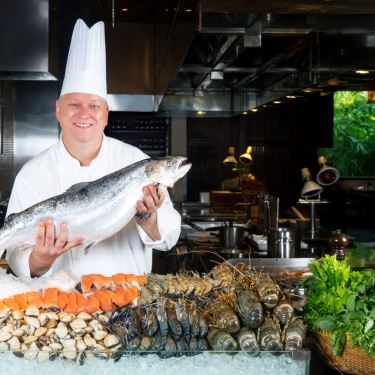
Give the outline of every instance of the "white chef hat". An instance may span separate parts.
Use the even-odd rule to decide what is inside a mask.
[[[106,54],[104,24],[102,21],[98,22],[89,29],[82,19],[77,19],[73,32],[66,66],[65,75],[60,95],[73,92],[95,94],[107,101],[106,66]]]

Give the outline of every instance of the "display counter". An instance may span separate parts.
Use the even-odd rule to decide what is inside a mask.
[[[185,356],[162,359],[153,353],[144,356],[136,355],[123,356],[120,361],[106,360],[95,358],[88,358],[83,365],[78,365],[74,362],[70,362],[57,358],[53,361],[38,364],[36,360],[27,360],[23,358],[18,358],[8,352],[0,354],[1,368],[1,373],[9,375],[18,375],[24,373],[42,375],[52,374],[67,375],[96,375],[109,374],[113,375],[122,374],[143,375],[147,374],[180,375],[204,374],[209,375],[231,374],[246,375],[270,374],[275,375],[310,375],[310,350],[305,350],[277,356],[267,352],[262,352],[257,358],[243,352],[229,353],[219,353],[207,352],[193,356]]]

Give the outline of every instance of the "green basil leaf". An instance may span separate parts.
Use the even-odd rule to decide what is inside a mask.
[[[346,304],[347,310],[349,311],[353,311],[355,310],[356,302],[356,294],[351,294],[348,298]]]
[[[368,333],[373,327],[374,325],[374,321],[373,319],[369,319],[366,324],[364,329],[364,333]]]
[[[346,340],[346,335],[343,333],[339,331],[337,331],[333,333],[330,340],[331,342],[333,355],[338,356],[343,352],[345,346]]]
[[[323,316],[325,317],[321,317],[316,321],[316,325],[320,330],[327,331],[333,331],[335,330],[337,326],[336,319],[332,316]]]

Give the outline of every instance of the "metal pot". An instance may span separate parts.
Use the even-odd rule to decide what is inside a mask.
[[[244,243],[244,239],[246,235],[247,231],[247,227],[235,226],[224,226],[218,228],[219,232],[221,246],[226,249],[235,247],[234,248],[242,246]]]
[[[220,254],[225,260],[236,258],[245,258],[250,256],[250,251],[247,251],[243,249],[230,248],[232,249],[226,249],[220,250]]]
[[[280,228],[271,228],[268,237],[268,254],[273,258],[291,258],[295,256],[295,231],[291,228],[284,228],[278,227]]]

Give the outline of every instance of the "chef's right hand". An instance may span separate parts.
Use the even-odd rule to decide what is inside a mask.
[[[59,235],[56,237],[55,225],[52,220],[41,221],[37,226],[35,240],[35,244],[29,258],[30,273],[32,277],[39,277],[49,270],[53,263],[59,256],[72,248],[80,245],[83,243],[84,239],[80,237],[73,238],[72,240],[68,240],[68,228],[66,223],[61,223],[60,228]]]

